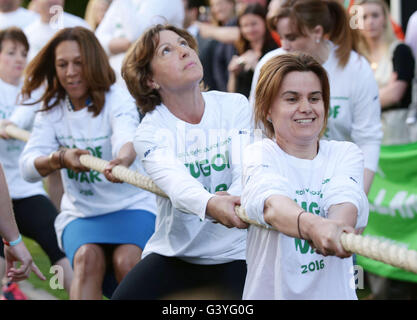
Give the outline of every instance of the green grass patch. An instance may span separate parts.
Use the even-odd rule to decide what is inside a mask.
[[[51,265],[48,257],[40,246],[34,241],[28,238],[23,237],[24,242],[26,246],[31,254],[34,261],[38,267],[47,279],[48,280],[42,281],[32,272],[28,280],[32,285],[36,288],[42,289],[61,300],[68,300],[69,297],[65,289],[52,289],[50,285],[51,278],[55,275],[50,273],[50,269]]]

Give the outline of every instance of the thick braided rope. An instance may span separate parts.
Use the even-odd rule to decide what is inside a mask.
[[[352,253],[356,253],[369,258],[412,272],[417,273],[417,251],[407,249],[391,243],[387,241],[382,241],[378,239],[370,237],[344,233],[341,237],[341,242],[344,249]],[[118,179],[166,198],[167,196],[151,179],[122,166],[115,166],[112,170],[112,174]],[[94,157],[90,155],[81,155],[80,160],[81,164],[96,171],[103,172],[108,163],[108,161]],[[6,126],[6,133],[12,137],[25,141],[29,138],[29,133],[23,130],[13,126]],[[264,226],[249,218],[243,208],[236,206],[235,211],[239,218],[249,224],[264,228]]]
[[[113,176],[123,181],[163,197],[167,198],[167,195],[149,178],[140,174],[140,173],[130,170],[125,167],[121,166],[115,166],[112,170]],[[104,170],[108,163],[108,161],[88,155],[81,155],[80,160],[81,164],[89,168],[100,172],[104,172]]]

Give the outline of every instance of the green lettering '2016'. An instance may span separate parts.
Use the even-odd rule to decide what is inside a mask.
[[[325,266],[323,258],[322,260],[318,261],[319,260],[312,261],[307,265],[302,265],[301,268],[302,269],[301,273],[304,274],[309,273],[307,272],[312,272],[324,269]]]

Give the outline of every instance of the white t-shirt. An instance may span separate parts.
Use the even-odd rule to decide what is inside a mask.
[[[18,9],[12,12],[8,12],[6,13],[0,12],[0,29],[2,29],[14,26],[18,27],[22,29],[23,29],[39,17],[40,16],[36,12],[25,9],[26,8],[19,7]]]
[[[8,183],[9,192],[12,199],[18,199],[25,198],[36,195],[46,195],[41,182],[33,183],[29,183],[22,178],[19,171],[18,163],[20,155],[22,152],[26,142],[14,139],[5,140],[0,138],[0,161],[3,165],[7,183]],[[25,129],[29,129],[33,119],[35,107],[23,107],[25,112],[24,115],[28,120],[23,123],[19,122],[17,118],[12,116],[15,112],[18,102],[18,96],[22,86],[22,84],[15,86],[5,82],[0,79],[0,119],[7,119],[13,122],[19,127]]]
[[[324,138],[329,140],[350,141],[358,145],[364,153],[364,167],[376,173],[378,164],[380,147],[383,135],[381,121],[381,108],[379,98],[379,91],[371,68],[365,58],[352,51],[348,63],[343,69],[338,66],[338,60],[336,56],[336,47],[332,42],[328,41],[330,48],[329,56],[326,62],[322,65],[327,72],[330,85],[330,107],[327,128]],[[261,59],[255,68],[250,97],[250,102],[253,107],[254,105],[256,85],[258,81],[261,67],[270,59],[275,56],[286,53],[281,47],[268,53]]]
[[[199,264],[219,264],[241,259],[245,259],[246,231],[235,228],[229,229],[219,223],[214,224],[210,218],[205,219],[206,204],[216,191],[226,191],[233,195],[239,196],[241,192],[241,156],[244,146],[250,142],[251,124],[251,112],[247,100],[243,95],[212,91],[203,93],[205,108],[203,116],[199,124],[194,125],[183,121],[174,116],[165,105],[161,104],[153,111],[146,114],[137,131],[134,142],[138,157],[142,162],[145,170],[156,184],[168,195],[169,199],[157,197],[158,213],[155,232],[148,242],[143,253],[143,257],[150,253],[155,253],[166,256],[174,256],[189,262]]]
[[[246,148],[243,169],[243,180],[242,205],[250,218],[266,226],[264,219],[264,204],[266,199],[273,195],[281,195],[292,199],[308,212],[326,217],[330,206],[346,202],[354,204],[358,209],[357,228],[366,226],[369,210],[367,198],[363,190],[363,154],[355,144],[349,142],[329,141],[321,140],[318,154],[313,160],[299,159],[284,152],[273,140],[265,139]],[[307,241],[293,238],[274,230],[250,226],[247,241],[247,263],[248,267],[243,299],[356,299],[354,283],[352,258],[341,259],[333,256],[324,257],[312,251]]]
[[[48,41],[61,29],[69,27],[74,27],[79,26],[91,29],[90,25],[83,19],[77,16],[70,14],[66,12],[63,12],[61,17],[57,19],[50,23],[43,23],[40,17],[34,21],[24,29],[24,31],[28,39],[30,46],[28,57],[28,61],[32,60]]]
[[[111,55],[109,49],[109,44],[112,39],[121,37],[125,37],[132,43],[142,35],[147,28],[157,24],[164,24],[168,23],[180,28],[183,28],[184,12],[183,0],[113,0],[102,21],[99,25],[96,31],[96,35],[105,50],[110,57],[110,63],[117,75],[118,83],[125,84],[121,76],[121,69],[123,60],[125,53]]]
[[[42,178],[34,165],[35,159],[41,156],[46,156],[62,146],[89,150],[92,155],[109,161],[117,156],[121,147],[128,142],[133,141],[134,134],[139,122],[138,112],[132,98],[127,91],[116,86],[112,86],[105,98],[105,104],[100,114],[95,117],[85,108],[75,112],[69,110],[64,102],[47,112],[39,112],[36,116],[31,138],[27,144],[20,159],[20,168],[24,178],[28,181],[36,181]],[[64,189],[64,193],[61,204],[61,212],[55,222],[58,239],[60,244],[62,232],[67,224],[78,217],[89,217],[101,215],[123,209],[141,209],[156,213],[155,195],[126,183],[118,184],[109,182],[102,173],[95,171],[76,173],[68,169],[62,169],[61,173]],[[135,161],[129,169],[144,173],[139,162]]]

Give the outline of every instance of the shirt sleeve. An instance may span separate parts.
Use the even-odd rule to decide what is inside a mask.
[[[41,98],[43,91],[43,87],[37,89],[31,94],[31,98],[25,100],[23,105],[17,105],[12,114],[9,120],[13,122],[17,127],[27,130],[31,130],[34,122],[35,117],[37,113],[41,108],[42,103],[40,102],[36,104],[32,105],[28,105],[27,103],[34,103]]]
[[[236,105],[239,109],[232,128],[233,128],[231,149],[229,152],[231,156],[232,172],[232,183],[228,189],[228,193],[233,195],[240,196],[242,189],[242,182],[241,175],[242,171],[243,155],[245,147],[249,144],[253,135],[253,116],[247,98],[239,94],[236,103]]]
[[[133,142],[136,130],[139,124],[139,114],[134,101],[128,93],[125,95],[118,93],[116,97],[111,100],[111,105],[112,111],[110,114],[110,121],[112,129],[111,146],[112,144],[112,157],[115,158],[117,157],[120,150],[125,144],[129,142]]]
[[[323,188],[323,208],[326,216],[327,216],[329,208],[333,205],[339,204],[347,202],[352,203],[358,209],[358,214],[356,228],[366,227],[369,213],[369,204],[363,186],[363,152],[353,143],[346,142],[346,148],[339,152],[335,159],[337,162],[337,168],[330,180]]]
[[[361,60],[356,62],[360,67],[360,77],[355,77],[355,80],[352,84],[354,87],[352,98],[353,109],[352,116],[352,129],[351,133],[352,141],[360,147],[364,154],[364,167],[374,172],[377,170],[381,142],[383,134],[381,120],[381,107],[379,97],[379,90],[371,68],[364,58],[360,58]]]
[[[46,112],[40,112],[36,114],[33,129],[29,140],[26,144],[19,161],[19,165],[22,177],[29,182],[35,182],[40,180],[43,178],[36,169],[34,162],[39,157],[48,155],[52,152],[57,150],[60,146],[58,141],[52,124],[48,121]]]
[[[21,106],[23,105],[16,107],[11,116],[9,120],[13,122],[18,127],[26,130],[30,130],[32,127],[36,115],[36,111],[39,109],[35,106]]]
[[[202,220],[204,220],[206,211],[207,203],[214,195],[209,193],[199,181],[191,176],[182,162],[176,157],[174,143],[173,144],[174,134],[170,131],[142,122],[137,131],[134,141],[135,149],[142,164],[146,172],[159,188],[161,188],[170,200],[174,208],[183,212],[196,215]]]
[[[270,196],[275,195],[285,196],[291,199],[288,179],[281,175],[277,168],[277,161],[265,147],[265,139],[264,141],[250,145],[245,149],[243,165],[243,177],[242,175],[243,189],[241,199],[242,206],[245,210],[249,218],[267,227],[272,227],[264,221],[264,206],[265,202]]]

